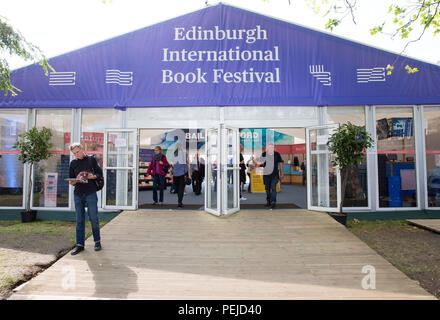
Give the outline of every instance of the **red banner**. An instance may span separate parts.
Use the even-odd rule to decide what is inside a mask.
[[[83,132],[81,136],[81,143],[92,143],[104,145],[104,133],[96,132]],[[71,134],[70,132],[66,132],[65,134],[64,132],[64,143],[66,144],[70,144],[71,142]]]
[[[290,153],[295,154],[305,154],[306,152],[306,147],[305,143],[303,144],[296,144],[291,146],[292,148],[292,152]]]

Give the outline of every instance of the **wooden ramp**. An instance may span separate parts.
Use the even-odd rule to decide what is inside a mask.
[[[440,233],[440,219],[409,219],[411,220],[406,220],[409,222],[420,227],[424,228],[433,232]]]
[[[436,299],[407,277],[325,213],[302,210],[243,210],[232,216],[219,218],[201,211],[139,210],[123,212],[102,229],[102,252],[93,252],[93,239],[86,240],[86,250],[76,256],[66,255],[45,271],[18,289],[11,299],[227,299]],[[375,272],[375,289],[363,289],[362,284],[364,277],[373,275],[372,266]],[[364,280],[366,285],[374,283]]]

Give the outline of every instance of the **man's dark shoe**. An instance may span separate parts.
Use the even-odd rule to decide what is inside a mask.
[[[267,203],[266,202],[265,207],[270,207],[271,205],[271,204],[268,200]]]
[[[180,202],[177,207],[180,208],[184,207],[183,206],[182,202],[181,204]]]
[[[79,253],[84,250],[84,247],[82,246],[77,246],[72,250],[71,255],[75,255]]]
[[[271,205],[271,209],[277,208],[276,207],[276,202],[273,202]]]
[[[96,242],[94,248],[95,251],[100,251],[102,249],[101,244],[100,242]]]

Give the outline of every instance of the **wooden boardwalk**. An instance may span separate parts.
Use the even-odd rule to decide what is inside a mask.
[[[411,220],[406,220],[409,222],[420,227],[424,228],[437,233],[440,233],[440,219],[409,219]]]
[[[200,211],[139,210],[124,212],[102,228],[102,252],[94,252],[91,237],[86,242],[86,250],[76,256],[66,255],[45,271],[18,289],[10,299],[218,299],[436,299],[411,280],[326,214],[302,210],[281,210],[243,210],[232,216],[219,218]],[[375,268],[375,289],[362,289],[362,279],[371,273],[362,273],[363,267],[369,265]]]

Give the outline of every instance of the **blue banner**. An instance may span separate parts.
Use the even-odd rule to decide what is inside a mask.
[[[422,104],[440,104],[440,66],[401,57],[397,59],[393,73],[388,75],[386,67],[396,61],[396,55],[391,53],[282,21],[226,5],[219,4],[50,59],[50,63],[56,71],[45,76],[41,67],[34,65],[16,70],[12,75],[12,84],[22,90],[15,98],[10,95],[0,97],[0,107],[67,107],[71,108],[108,107],[224,106],[290,106]],[[408,74],[405,70],[406,64],[421,70],[414,74]]]

